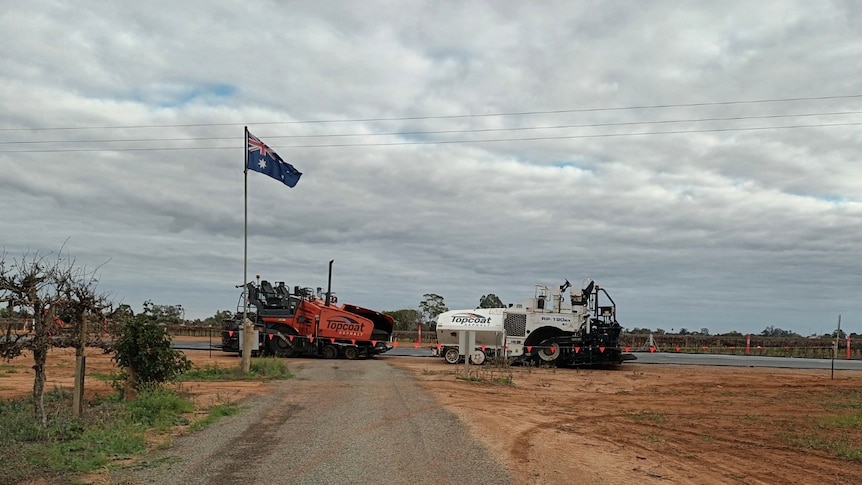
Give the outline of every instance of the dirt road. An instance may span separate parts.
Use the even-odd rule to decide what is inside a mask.
[[[173,446],[146,458],[146,465],[117,474],[110,479],[111,483],[138,484],[359,484],[363,483],[436,484],[507,483],[510,479],[504,466],[495,460],[481,443],[470,436],[467,428],[455,415],[439,406],[432,395],[418,386],[409,374],[381,360],[297,360],[290,365],[297,379],[271,384],[268,392],[244,403],[246,410],[238,416],[227,418],[199,433],[178,439]]]

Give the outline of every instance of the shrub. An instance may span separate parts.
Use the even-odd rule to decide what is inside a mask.
[[[114,359],[117,363],[126,373],[126,379],[133,389],[137,389],[144,385],[152,383],[161,383],[173,380],[180,374],[191,368],[191,362],[180,352],[171,348],[171,340],[165,329],[161,326],[147,319],[146,315],[139,315],[122,326],[114,345]]]

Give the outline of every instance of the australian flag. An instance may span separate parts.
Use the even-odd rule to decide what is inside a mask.
[[[280,156],[259,139],[246,130],[247,136],[247,144],[246,165],[247,169],[256,171],[267,175],[275,179],[280,181],[289,187],[294,187],[300,179],[302,173],[297,170],[290,164],[282,160]]]

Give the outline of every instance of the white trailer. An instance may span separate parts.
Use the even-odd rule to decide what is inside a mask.
[[[436,328],[438,341],[438,345],[434,352],[442,355],[447,362],[454,364],[469,355],[471,362],[478,365],[484,363],[487,357],[494,357],[501,355],[506,343],[505,329],[503,322],[503,309],[498,308],[491,309],[459,310],[446,312],[438,316]]]

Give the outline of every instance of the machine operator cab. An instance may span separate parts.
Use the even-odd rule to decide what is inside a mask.
[[[295,314],[302,297],[290,293],[289,289],[284,282],[277,282],[275,288],[268,280],[262,280],[258,285],[253,282],[249,282],[246,286],[249,306],[255,307],[257,315],[265,316],[283,316],[287,317]],[[242,296],[238,306],[238,313],[242,313]]]

